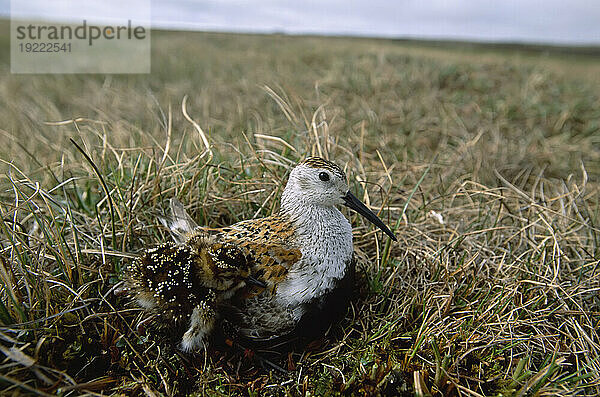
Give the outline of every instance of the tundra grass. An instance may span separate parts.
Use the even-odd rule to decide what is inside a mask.
[[[148,76],[10,75],[7,56],[0,57],[0,316],[0,388],[5,395],[309,395],[460,395],[595,395],[600,393],[599,357],[600,285],[599,253],[600,99],[595,73],[599,68],[598,58],[487,49],[434,48],[386,40],[158,32],[153,35],[152,73]],[[170,239],[160,222],[170,197],[177,196],[198,223],[216,227],[274,213],[289,170],[307,154],[328,157],[346,169],[352,190],[393,228],[399,240],[393,243],[351,212],[359,271],[355,298],[344,320],[332,326],[327,334],[277,362],[289,371],[284,374],[262,368],[250,357],[217,342],[207,353],[183,354],[167,332],[159,332],[120,291],[123,269],[143,250]]]

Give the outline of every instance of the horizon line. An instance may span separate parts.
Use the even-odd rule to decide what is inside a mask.
[[[521,39],[517,37],[511,38],[490,38],[456,34],[442,36],[436,35],[386,34],[371,34],[362,32],[340,31],[312,31],[288,30],[276,28],[259,28],[247,29],[225,28],[217,26],[203,26],[197,23],[185,22],[152,21],[148,24],[151,30],[182,32],[217,33],[240,34],[273,35],[321,37],[369,39],[396,40],[430,42],[440,42],[472,44],[540,46],[557,47],[590,48],[600,48],[600,41],[562,41]],[[0,19],[8,22],[19,21],[58,23],[72,24],[80,19],[74,18],[55,19],[51,18],[23,18],[13,17],[0,11]],[[97,23],[111,23],[106,21],[93,21]]]

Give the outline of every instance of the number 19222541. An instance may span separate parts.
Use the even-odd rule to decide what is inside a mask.
[[[20,52],[37,53],[42,53],[47,52],[53,53],[60,52],[71,53],[71,43],[43,43],[20,43],[19,48]]]

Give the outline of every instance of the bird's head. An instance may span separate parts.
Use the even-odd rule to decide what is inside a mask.
[[[396,242],[396,238],[389,228],[369,209],[356,197],[350,191],[343,170],[334,163],[319,157],[309,157],[294,168],[290,174],[282,199],[282,207],[299,203],[315,205],[326,207],[333,207],[339,205],[344,205],[356,211],[383,231]]]

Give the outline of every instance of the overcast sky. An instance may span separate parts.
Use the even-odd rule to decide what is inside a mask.
[[[108,4],[112,2],[120,7],[119,14],[143,15],[143,4],[151,2],[152,26],[171,28],[226,31],[337,34],[395,37],[458,39],[489,41],[510,41],[567,44],[600,44],[600,0],[411,0],[373,0],[365,1],[323,0],[295,1],[257,0],[251,1],[229,0],[45,0],[12,0],[20,17],[33,17],[57,20],[81,20],[81,15],[110,16]],[[10,0],[0,0],[0,10],[3,15],[9,16]]]

